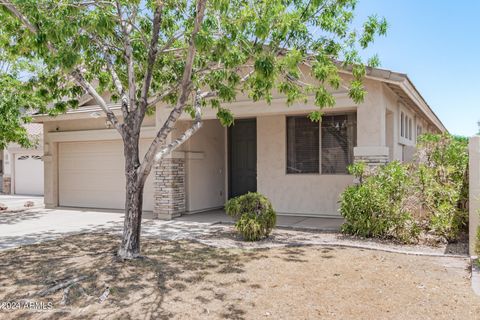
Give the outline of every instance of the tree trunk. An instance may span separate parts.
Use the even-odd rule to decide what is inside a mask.
[[[124,230],[121,244],[118,251],[118,256],[123,259],[134,259],[140,256],[140,240],[144,184],[138,182],[138,178],[137,169],[139,165],[139,135],[130,136],[125,132],[124,145],[126,183],[126,196],[125,207]]]

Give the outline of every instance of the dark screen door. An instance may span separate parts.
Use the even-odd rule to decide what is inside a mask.
[[[242,120],[235,120],[235,124],[229,128],[229,143],[228,147],[229,151],[229,198],[235,197],[250,192],[255,192],[257,189],[256,154],[256,119],[246,119]]]

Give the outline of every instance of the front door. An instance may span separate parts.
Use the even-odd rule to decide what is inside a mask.
[[[236,120],[234,125],[229,128],[229,142],[228,146],[229,152],[229,198],[245,194],[248,192],[255,192],[257,189],[256,154],[257,156],[256,145],[256,119],[244,119],[242,120]]]

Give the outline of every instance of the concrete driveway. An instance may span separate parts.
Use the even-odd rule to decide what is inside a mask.
[[[30,201],[34,203],[34,207],[43,207],[44,203],[44,197],[42,196],[19,195],[6,195],[0,194],[0,202],[8,207],[8,210],[16,210],[25,209],[24,204],[28,201]]]
[[[38,208],[17,212],[0,212],[0,250],[3,250],[23,245],[41,242],[58,238],[69,234],[102,231],[113,233],[122,233],[124,212],[116,211],[104,211],[84,209],[50,209]],[[156,236],[161,239],[166,239],[173,240],[187,238],[192,238],[209,233],[208,225],[212,225],[211,221],[198,222],[194,221],[179,221],[175,220],[169,221],[156,220],[149,218],[148,213],[142,224],[142,236]]]

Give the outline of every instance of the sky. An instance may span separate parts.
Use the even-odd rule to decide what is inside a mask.
[[[360,0],[356,9],[356,25],[372,14],[385,17],[389,25],[386,37],[379,37],[365,53],[366,58],[378,52],[382,68],[407,74],[429,105],[452,134],[471,136],[480,131],[477,122],[480,121],[480,0]]]

